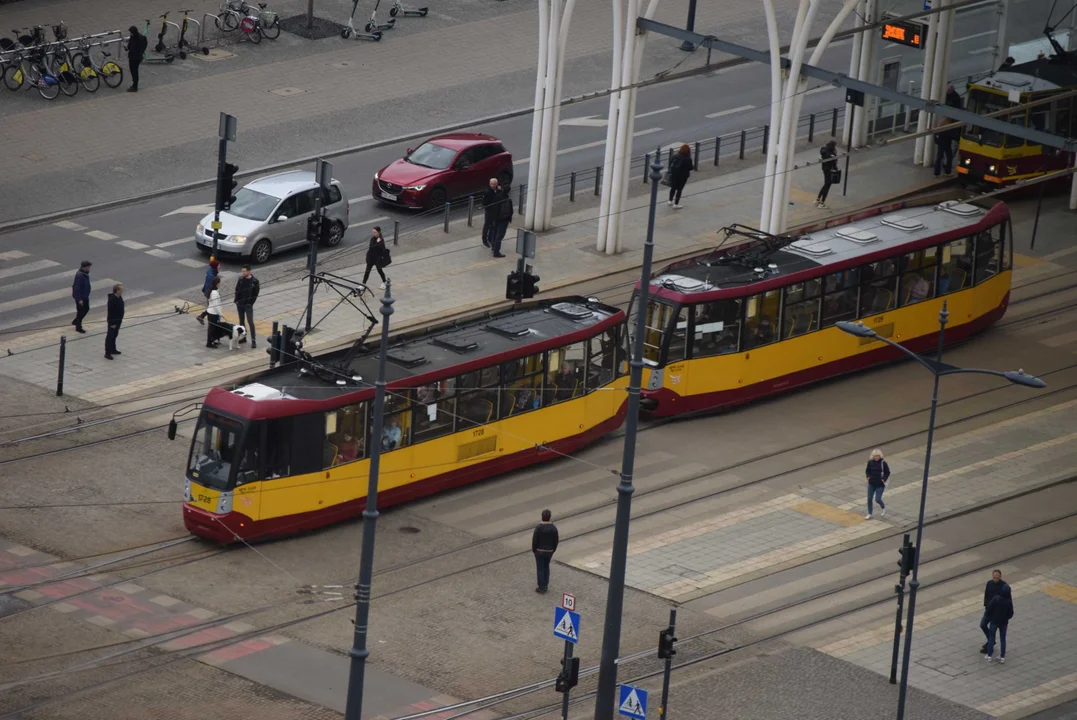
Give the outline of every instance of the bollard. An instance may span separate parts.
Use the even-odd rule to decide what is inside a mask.
[[[270,337],[269,349],[266,351],[269,355],[269,363],[271,370],[275,365],[273,358],[272,348],[274,342],[279,342],[279,338],[278,334],[279,330],[279,321],[273,321],[272,326],[272,331]]]
[[[721,136],[717,136],[715,139],[715,145],[714,158],[713,163],[715,167],[719,166],[720,151],[721,145]]]
[[[815,122],[815,113],[810,113],[809,118],[808,143],[813,142]]]
[[[739,159],[743,160],[745,156],[746,135],[746,131],[742,130],[740,134]]]
[[[766,155],[769,139],[769,124],[764,125],[763,131],[762,152],[761,154]]]
[[[597,165],[595,171],[595,175],[594,196],[600,196],[601,178],[602,167]]]
[[[643,168],[643,184],[649,184],[648,176],[649,170],[651,163],[651,154],[646,152],[645,157],[645,162]]]
[[[697,141],[694,145],[694,149],[693,170],[699,170],[699,163],[700,149],[701,143]]]
[[[674,148],[670,147],[668,151],[667,158],[666,166],[667,168],[671,166],[674,154]]]
[[[837,132],[838,108],[835,107],[832,112],[832,119],[831,136],[835,137]]]
[[[393,244],[394,246],[398,245],[399,232],[399,228],[400,224],[398,220],[394,220],[393,239]]]
[[[62,396],[63,394],[64,373],[66,352],[66,336],[61,336],[60,341],[59,354],[58,371],[56,393],[57,396]]]
[[[521,183],[518,189],[518,212],[522,214],[525,208],[526,194],[525,190],[528,184],[525,183]]]
[[[444,205],[444,224],[443,228],[445,233],[449,233],[450,218],[451,202],[446,201]]]
[[[570,173],[570,189],[569,196],[570,202],[574,202],[575,198],[576,178],[576,172],[574,171]]]
[[[468,214],[467,223],[468,227],[473,227],[474,196],[470,195],[468,197]]]

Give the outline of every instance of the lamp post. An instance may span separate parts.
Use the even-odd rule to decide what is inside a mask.
[[[366,662],[369,652],[367,646],[368,624],[374,557],[375,529],[377,517],[377,498],[386,385],[386,366],[390,319],[395,301],[391,296],[391,283],[387,279],[380,309],[382,316],[381,343],[379,353],[378,376],[376,381],[373,417],[373,433],[369,436],[370,456],[367,499],[363,515],[363,542],[361,551],[359,581],[356,587],[356,615],[354,623],[353,645],[349,653],[351,657],[345,714],[345,720],[361,720]]]
[[[689,5],[686,26],[686,32],[694,32],[697,0],[689,0]],[[681,50],[688,52],[694,51],[696,47],[692,41],[685,39],[680,47]]]
[[[901,671],[897,718],[903,720],[907,692],[914,618],[917,593],[919,587],[918,572],[920,561],[920,552],[924,523],[932,446],[938,399],[939,379],[944,376],[959,374],[984,374],[1002,377],[1014,384],[1039,389],[1046,387],[1046,383],[1038,377],[1026,374],[1023,370],[1011,371],[999,371],[956,367],[942,362],[945,328],[948,318],[947,304],[944,300],[939,316],[938,348],[934,359],[924,358],[900,344],[880,335],[862,323],[843,321],[836,323],[840,330],[856,337],[880,341],[898,349],[921,364],[934,375],[934,382],[927,438],[913,563],[911,575],[906,631]]]
[[[627,556],[634,466],[643,366],[643,341],[654,245],[654,233],[659,183],[662,177],[661,150],[657,148],[649,176],[651,187],[649,217],[642,265],[640,289],[637,301],[630,374],[624,448],[620,481],[617,486],[618,495],[616,517],[595,709],[595,720],[614,720],[614,699],[617,683],[617,660],[619,648]]]

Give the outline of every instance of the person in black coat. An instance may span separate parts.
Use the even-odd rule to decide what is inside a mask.
[[[983,605],[985,609],[980,624],[980,628],[987,640],[979,651],[986,653],[991,639],[989,628],[991,618],[987,609],[995,597],[999,594],[1003,587],[1009,587],[1002,579],[1002,575],[1001,571],[996,569],[992,573],[992,578],[986,583],[984,595]]]
[[[508,227],[514,214],[514,208],[508,186],[501,189],[502,198],[498,207],[497,212],[498,216],[494,231],[491,237],[489,245],[495,258],[501,258],[505,257],[501,252],[501,245],[507,232]]]
[[[670,164],[669,175],[670,192],[667,204],[677,209],[681,208],[680,201],[683,190],[689,178],[693,168],[693,162],[691,156],[691,151],[688,145],[682,145],[674,156]]]
[[[559,542],[559,534],[557,528],[552,522],[552,512],[547,509],[542,511],[541,516],[542,522],[534,528],[532,540],[532,550],[535,558],[537,573],[537,583],[536,592],[545,593],[548,589],[551,561]]]
[[[484,246],[492,248],[499,224],[502,203],[506,196],[497,179],[492,177],[489,181],[489,186],[484,192],[482,198],[484,213],[484,222],[482,230],[482,242]]]
[[[890,469],[883,457],[881,450],[874,449],[866,466],[865,474],[868,484],[867,514],[864,519],[871,519],[873,515],[873,498],[881,509],[881,515],[885,515],[886,511],[882,497],[885,485],[890,476]]]
[[[236,283],[234,300],[237,308],[238,318],[238,323],[245,326],[250,337],[252,350],[256,348],[256,334],[253,307],[260,290],[259,280],[251,272],[250,264],[244,264],[241,270],[241,276]],[[246,336],[238,341],[242,343],[246,342]]]
[[[125,314],[125,303],[122,297],[123,285],[117,282],[113,288],[107,299],[107,329],[105,341],[105,358],[112,361],[114,355],[123,354],[116,348],[116,339]]]
[[[132,83],[127,92],[137,92],[139,81],[139,67],[144,57],[148,45],[148,41],[146,37],[140,33],[136,27],[132,25],[129,28],[130,35],[127,46],[129,65],[132,79]]]
[[[938,178],[943,170],[948,175],[952,174],[952,169],[954,153],[954,144],[960,140],[961,127],[957,126],[939,132],[934,135],[936,149],[934,165],[934,176]],[[945,101],[946,106],[961,109],[963,104],[960,96],[952,84],[947,86]],[[953,121],[946,118],[939,118],[945,124],[949,124]]]
[[[89,311],[89,302],[91,291],[91,284],[89,275],[92,262],[85,260],[81,262],[80,268],[76,273],[73,283],[72,296],[76,303],[76,316],[71,323],[79,333],[86,333],[81,324]]]
[[[815,201],[816,206],[822,208],[827,208],[825,203],[834,178],[834,172],[837,168],[837,160],[836,141],[831,140],[820,149],[821,167],[824,177],[824,183],[819,192]]]
[[[374,226],[369,246],[366,255],[366,267],[363,279],[363,284],[366,285],[372,270],[376,269],[378,274],[381,278],[382,282],[380,289],[385,289],[386,276],[382,270],[388,263],[389,252],[384,240],[380,226]]]
[[[1014,614],[1011,589],[1007,584],[1002,583],[997,593],[990,601],[985,609],[985,616],[989,618],[988,633],[988,641],[985,652],[985,658],[988,662],[992,661],[993,657],[995,635],[997,630],[1000,641],[1000,651],[998,662],[1004,664],[1007,646],[1006,642],[1007,636],[1008,623]]]

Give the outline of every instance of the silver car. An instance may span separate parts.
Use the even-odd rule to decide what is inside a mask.
[[[266,262],[274,252],[306,244],[307,220],[313,211],[316,197],[321,190],[312,171],[290,171],[259,179],[248,184],[238,191],[230,208],[220,214],[222,240],[218,240],[218,255],[248,257],[253,265]],[[349,220],[349,203],[341,184],[335,178],[322,200],[326,215],[332,223],[327,245],[336,246],[341,242]],[[213,213],[209,213],[197,226],[194,238],[201,251],[211,252],[213,248]]]

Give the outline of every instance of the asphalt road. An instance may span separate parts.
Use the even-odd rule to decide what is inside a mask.
[[[175,194],[6,234],[0,252],[0,332],[52,323],[69,312],[71,275],[81,259],[92,259],[99,290],[103,279],[123,281],[129,298],[171,294],[200,285],[205,258],[193,242],[194,225],[211,208],[212,188]],[[655,147],[697,141],[764,125],[769,119],[769,80],[767,67],[753,64],[642,89],[638,98],[633,153],[640,155]],[[332,159],[335,176],[342,182],[351,201],[351,226],[343,243],[365,243],[369,226],[400,221],[402,231],[440,222],[441,217],[426,217],[382,206],[370,197],[372,175],[376,170],[404,154],[406,145],[384,147]],[[599,99],[572,105],[563,112],[556,172],[590,171],[603,162],[607,100]],[[984,70],[994,38],[993,9],[978,9],[961,15],[952,55],[950,77],[957,78]],[[526,180],[532,118],[527,116],[471,128],[498,136],[514,154],[516,181]],[[908,89],[908,80],[920,81],[921,51],[883,43],[879,58],[901,58],[901,89]],[[843,102],[841,90],[812,82],[803,104],[803,113],[825,113]],[[834,44],[824,55],[822,66],[847,72],[851,39]],[[289,251],[269,262],[295,258],[301,251]],[[829,115],[819,121],[822,133],[829,131]],[[759,152],[760,138],[749,139],[748,146]],[[226,264],[226,269],[238,270],[238,262]]]

